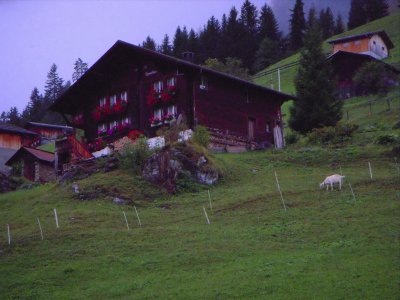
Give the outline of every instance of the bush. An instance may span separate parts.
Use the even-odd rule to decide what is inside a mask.
[[[338,124],[333,127],[331,126],[313,129],[311,133],[307,134],[308,141],[312,143],[318,143],[326,145],[331,144],[341,144],[349,140],[352,136],[354,132],[358,129],[358,125],[354,124],[346,124],[344,125]]]
[[[299,136],[296,132],[292,132],[288,133],[285,137],[285,140],[287,145],[291,145],[297,143],[300,137]]]
[[[379,135],[375,140],[375,144],[384,145],[392,144],[398,141],[398,137],[396,135],[392,134],[382,134],[384,135]]]
[[[384,64],[380,62],[373,61],[371,62],[367,62],[362,65],[354,75],[353,80],[360,91],[364,94],[387,94],[389,87],[388,82],[394,75],[390,73]]]
[[[210,136],[208,131],[206,127],[198,125],[199,126],[196,126],[193,134],[192,141],[197,144],[207,149],[210,142]]]
[[[180,132],[182,132],[188,129],[187,125],[186,124],[186,120],[183,119],[179,124],[176,122],[171,123],[169,126],[163,127],[158,130],[157,131],[157,136],[163,136],[165,141],[165,145],[172,145],[172,144],[177,142],[180,136],[179,137]]]
[[[147,143],[147,139],[144,137],[140,137],[133,143],[128,143],[124,145],[122,150],[119,155],[120,161],[122,166],[126,168],[131,168],[137,172],[141,171],[144,164],[147,159],[152,153]]]

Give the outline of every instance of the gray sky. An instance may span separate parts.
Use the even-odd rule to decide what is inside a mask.
[[[137,0],[127,1],[117,0],[111,1],[81,0],[49,0],[45,1],[35,0],[0,0],[0,112],[9,110],[10,106],[16,106],[20,112],[27,105],[32,88],[37,87],[43,93],[46,76],[53,62],[57,64],[59,75],[65,80],[71,80],[74,62],[79,57],[91,66],[102,55],[119,39],[134,44],[140,44],[149,34],[159,44],[166,32],[172,39],[178,25],[199,30],[212,15],[220,19],[223,13],[228,14],[231,7],[235,6],[239,10],[244,0]],[[250,0],[259,9],[265,2],[271,6],[282,30],[287,31],[290,12],[296,0]],[[346,20],[351,0],[304,0],[306,12],[312,3],[318,8],[330,6],[335,14],[340,11]]]

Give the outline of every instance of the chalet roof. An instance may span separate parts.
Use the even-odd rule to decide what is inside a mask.
[[[382,38],[386,45],[388,49],[390,49],[394,48],[394,45],[387,34],[384,30],[378,30],[380,31],[369,32],[361,34],[353,35],[336,39],[327,41],[328,43],[333,44],[343,43],[346,42],[359,39],[368,38],[376,34],[380,36]]]
[[[124,66],[135,63],[139,63],[145,59],[168,66],[179,67],[180,72],[187,70],[201,74],[210,74],[232,81],[232,84],[243,86],[243,87],[260,91],[270,95],[272,94],[282,101],[290,100],[296,97],[273,90],[243,79],[207,68],[190,62],[137,46],[131,44],[123,41],[118,40],[111,48],[90,67],[88,71],[57,99],[55,103],[50,106],[50,110],[71,114],[76,113],[78,108],[82,108],[82,103],[81,98],[90,97],[88,90],[97,88],[102,84],[107,85],[109,80],[120,66]]]
[[[31,126],[34,127],[38,127],[52,129],[72,130],[71,131],[74,129],[72,127],[64,125],[59,125],[43,123],[33,122],[27,122],[25,125],[25,127]]]
[[[8,133],[12,133],[20,135],[39,135],[36,133],[23,128],[10,124],[0,124],[0,133],[3,132]]]
[[[32,156],[40,160],[41,161],[48,163],[53,163],[55,159],[55,157],[54,153],[49,152],[37,149],[25,147],[21,147],[5,164],[9,166],[10,166],[22,156],[22,155],[27,154]]]
[[[370,55],[365,53],[359,53],[344,51],[340,50],[332,54],[327,57],[328,60],[334,61],[340,58],[345,57],[360,59],[364,59],[366,61],[375,61],[384,64],[386,68],[387,68],[396,73],[400,73],[398,69],[391,65],[386,63],[381,60],[377,59]]]

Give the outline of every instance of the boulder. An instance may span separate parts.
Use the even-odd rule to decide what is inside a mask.
[[[165,147],[157,153],[153,154],[145,163],[143,168],[142,175],[145,179],[153,183],[164,187],[168,192],[172,194],[176,192],[176,182],[179,174],[183,173],[190,174],[193,180],[202,184],[212,185],[218,181],[219,175],[217,171],[212,166],[204,154],[195,151],[192,147],[185,144],[179,144],[179,146],[171,147]]]
[[[18,183],[8,176],[0,172],[0,193],[4,193],[6,192],[13,191],[17,188],[18,184]]]

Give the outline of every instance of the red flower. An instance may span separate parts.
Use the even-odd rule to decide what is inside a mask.
[[[131,130],[128,134],[127,136],[129,136],[127,137],[134,141],[135,140],[145,134],[142,131],[138,130]]]

